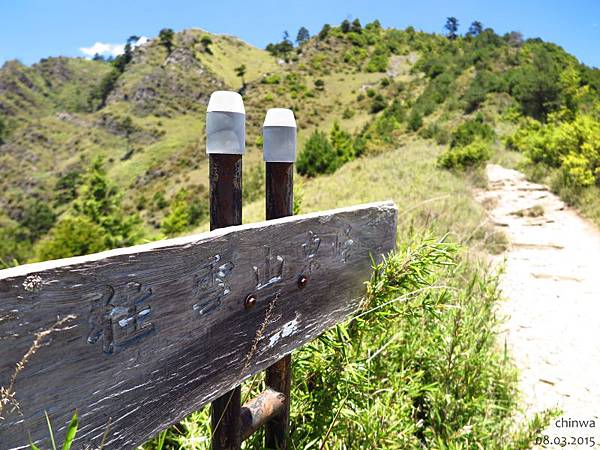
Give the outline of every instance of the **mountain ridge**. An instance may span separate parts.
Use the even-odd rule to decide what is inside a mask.
[[[9,224],[3,228],[22,228],[25,216],[38,214],[39,204],[50,205],[54,223],[71,209],[71,201],[77,194],[77,184],[95,157],[103,158],[107,174],[124,194],[123,205],[127,214],[139,214],[148,239],[161,237],[160,226],[181,191],[205,206],[207,202],[207,180],[203,129],[206,103],[211,92],[222,89],[243,90],[247,113],[247,155],[245,159],[245,201],[251,201],[260,195],[262,124],[264,114],[269,107],[290,107],[296,112],[301,148],[314,130],[330,130],[337,141],[340,163],[345,162],[342,147],[352,150],[347,158],[383,152],[413,138],[434,140],[439,144],[446,144],[454,127],[478,114],[503,138],[516,128],[510,116],[529,103],[519,97],[528,86],[527,71],[533,71],[538,55],[548,59],[560,75],[572,67],[588,88],[587,95],[594,100],[600,87],[600,73],[581,64],[559,47],[536,39],[526,41],[511,33],[501,37],[489,29],[482,29],[478,35],[450,38],[408,29],[385,29],[376,21],[362,27],[357,21],[336,27],[326,26],[317,34],[294,47],[288,39],[268,46],[268,51],[253,47],[236,37],[212,34],[200,29],[189,29],[151,39],[111,62],[61,57],[47,58],[29,67],[10,60],[0,70],[0,107],[6,130],[0,150],[0,187],[5,193],[0,200],[0,224]],[[520,114],[545,114],[569,101],[558,97],[547,108],[532,101],[532,110]],[[0,258],[13,259],[11,251]],[[31,239],[32,246],[44,233]]]

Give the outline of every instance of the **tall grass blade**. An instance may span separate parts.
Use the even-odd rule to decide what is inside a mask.
[[[52,447],[53,450],[57,450],[52,427],[47,411],[44,411],[49,432],[51,441]]]
[[[77,411],[75,410],[67,430],[64,443],[63,444],[62,450],[70,450],[72,444],[77,432],[79,421],[78,423],[78,418]]]

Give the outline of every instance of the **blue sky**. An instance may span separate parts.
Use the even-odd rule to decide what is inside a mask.
[[[481,0],[410,0],[381,1],[333,0],[202,1],[198,0],[0,0],[0,64],[15,57],[28,65],[46,56],[84,56],[80,49],[93,47],[97,43],[111,45],[122,44],[129,35],[154,37],[161,28],[168,27],[178,30],[193,27],[203,28],[211,32],[233,34],[258,47],[264,47],[267,43],[280,40],[283,30],[288,30],[293,38],[300,26],[306,26],[313,35],[325,23],[337,24],[346,18],[359,18],[363,24],[378,18],[384,26],[403,28],[409,25],[425,31],[440,33],[447,16],[458,17],[463,33],[474,19],[502,34],[513,30],[522,32],[527,37],[538,37],[559,44],[588,65],[600,67],[600,0],[505,0],[501,1]]]

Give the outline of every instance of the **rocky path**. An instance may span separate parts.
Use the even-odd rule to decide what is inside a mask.
[[[512,356],[521,373],[521,390],[529,413],[557,406],[563,410],[562,420],[595,420],[593,428],[591,422],[577,426],[562,426],[566,422],[553,422],[547,431],[551,436],[593,436],[600,449],[600,231],[570,208],[544,186],[528,182],[521,173],[495,165],[488,165],[489,189],[477,194],[478,198],[488,209],[491,220],[505,231],[510,243],[508,251],[495,259],[497,263],[505,262],[505,271],[501,283],[506,301],[500,305],[501,310],[508,318],[503,333]],[[579,441],[565,448],[590,448],[589,442]],[[552,444],[548,448],[560,447]]]

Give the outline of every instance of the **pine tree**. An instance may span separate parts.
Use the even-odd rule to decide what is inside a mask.
[[[479,35],[483,30],[483,26],[481,22],[479,21],[474,21],[470,26],[468,32],[467,31],[467,36],[471,36],[475,37]]]
[[[362,31],[362,26],[359,19],[357,17],[352,23],[350,29],[350,31],[358,33],[361,33]]]
[[[245,81],[244,77],[246,73],[246,66],[243,64],[234,69],[237,76],[240,77],[242,84],[242,86],[245,86]]]
[[[172,50],[173,46],[174,31],[172,29],[168,28],[163,28],[159,33],[159,42],[167,49],[167,53],[170,54]]]
[[[452,40],[457,38],[458,34],[457,35],[459,23],[457,18],[453,17],[448,17],[446,23],[444,27],[447,32],[446,36],[450,39]]]
[[[300,45],[309,40],[310,36],[308,29],[303,26],[298,30],[298,33],[296,38],[296,42],[299,46]]]
[[[349,20],[347,19],[345,19],[341,24],[341,30],[343,33],[347,33],[349,32],[351,28],[351,24]]]

